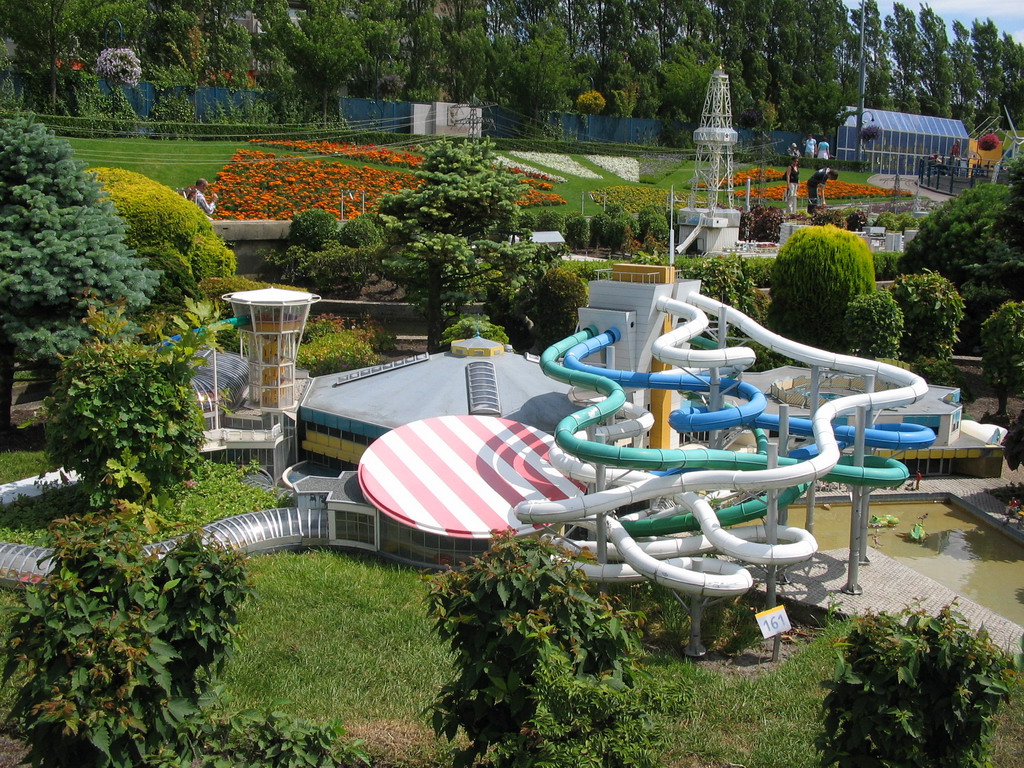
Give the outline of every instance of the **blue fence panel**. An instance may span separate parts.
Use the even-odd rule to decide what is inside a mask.
[[[340,110],[351,128],[358,130],[365,128],[369,130],[399,133],[410,133],[412,118],[412,103],[408,102],[378,100],[358,98],[344,98],[339,100]]]

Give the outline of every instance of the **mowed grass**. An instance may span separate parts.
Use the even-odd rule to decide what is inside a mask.
[[[179,188],[191,185],[199,178],[214,179],[236,150],[252,146],[243,141],[223,141],[159,140],[140,138],[93,139],[83,138],[67,138],[77,158],[85,162],[88,167],[109,167],[120,168],[140,173],[172,188]]]
[[[53,469],[44,451],[17,451],[15,452],[0,452],[0,483],[6,483],[40,475]]]

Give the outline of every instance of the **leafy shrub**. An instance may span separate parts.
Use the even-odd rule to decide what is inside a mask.
[[[568,245],[571,249],[578,250],[587,248],[591,240],[590,223],[586,217],[579,213],[573,213],[566,216],[564,222],[564,235]]]
[[[898,357],[904,323],[902,311],[890,292],[886,291],[878,291],[858,296],[851,300],[847,306],[845,317],[846,340],[848,348],[852,354],[875,359]]]
[[[960,388],[964,399],[971,400],[971,393],[966,391],[964,379],[960,371],[952,361],[947,359],[937,359],[933,357],[918,356],[910,359],[910,369],[931,384],[939,386],[944,386]]]
[[[922,357],[949,360],[958,337],[958,328],[964,316],[964,302],[951,281],[937,273],[926,270],[923,274],[898,275],[890,288],[904,315],[905,330],[901,346],[901,357],[906,360]]]
[[[587,284],[571,271],[557,267],[546,271],[536,291],[535,328],[539,344],[543,349],[572,334],[578,322],[578,309],[587,304],[589,291]]]
[[[847,306],[854,297],[875,291],[873,263],[868,245],[861,238],[849,232],[831,226],[821,227],[812,226],[796,231],[779,251],[772,273],[772,299],[767,314],[769,326],[779,334],[823,349],[836,350],[846,346],[843,320]]]
[[[747,257],[742,259],[742,266],[743,270],[749,278],[753,285],[759,288],[769,288],[771,285],[771,275],[774,264],[774,258],[766,257]]]
[[[449,345],[455,341],[478,337],[504,344],[509,344],[509,337],[503,328],[490,322],[486,315],[463,315],[452,325],[447,328],[442,335],[441,339],[442,345]]]
[[[847,230],[855,232],[862,231],[867,224],[868,220],[868,216],[867,212],[861,209],[847,209],[845,217],[845,225]]]
[[[520,210],[518,218],[518,225],[521,230],[529,232],[538,230],[538,218],[541,211],[524,208]]]
[[[564,216],[561,211],[548,209],[538,211],[536,218],[537,231],[555,231],[562,232],[564,225]]]
[[[464,569],[447,571],[429,578],[429,609],[437,631],[453,652],[458,676],[443,688],[434,704],[433,725],[435,732],[452,740],[462,728],[470,741],[457,755],[455,766],[468,766],[490,749],[491,765],[501,767],[567,764],[558,759],[587,750],[600,757],[600,764],[607,767],[655,765],[650,718],[635,686],[642,672],[635,659],[639,643],[633,632],[640,616],[618,610],[606,595],[591,595],[583,573],[570,567],[557,547],[536,539],[520,539],[503,532],[488,550]]]
[[[1024,368],[1021,363],[1024,359],[1024,303],[1016,302],[1005,302],[983,324],[981,330],[983,372],[987,381],[993,386],[998,398],[997,414],[1001,415],[1006,414],[1008,396],[1020,393],[1024,388]]]
[[[303,343],[312,342],[326,335],[337,333],[351,333],[367,341],[375,351],[386,352],[395,348],[396,342],[395,336],[378,322],[368,316],[357,318],[341,316],[328,313],[313,316],[307,323],[303,335]]]
[[[889,211],[883,211],[876,215],[874,222],[874,226],[883,227],[890,232],[903,232],[908,229],[918,229],[923,219],[920,219],[909,213],[897,213]]]
[[[1008,697],[1012,660],[992,642],[986,632],[975,632],[949,605],[935,617],[922,609],[897,615],[881,614],[858,618],[844,645],[829,692],[822,704],[824,732],[817,741],[825,765],[884,765],[897,766],[926,765],[938,768],[982,768],[989,765],[990,742],[995,730],[998,708]]]
[[[216,709],[203,713],[204,717],[193,726],[191,736],[194,742],[201,745],[202,755],[200,768],[232,768],[245,765],[249,768],[305,768],[313,766],[326,766],[368,764],[368,757],[360,748],[361,742],[346,743],[341,740],[345,733],[340,721],[334,720],[323,723],[313,723],[293,717],[273,708],[264,712],[250,710],[227,713],[221,703]]]
[[[741,214],[740,229],[740,239],[753,241],[768,242],[778,242],[784,216],[781,208],[758,206],[753,206],[749,211],[745,211]]]
[[[208,340],[209,333],[190,331],[206,324],[200,316],[187,315],[179,343],[151,346],[128,340],[106,343],[101,335],[65,359],[52,390],[43,403],[48,453],[58,465],[77,471],[94,504],[101,505],[115,497],[137,501],[162,492],[185,477],[198,460],[203,440],[204,421],[191,384],[193,374],[192,361],[199,346]]]
[[[349,330],[335,333],[329,333],[301,346],[297,356],[297,366],[308,370],[311,376],[319,376],[367,367],[379,364],[382,360],[369,341],[361,334]]]
[[[196,714],[199,700],[232,650],[238,608],[247,593],[241,554],[205,542],[199,535],[188,535],[162,557],[144,555],[134,507],[124,503],[112,513],[65,520],[53,530],[53,572],[37,587],[30,587],[7,640],[6,680],[20,670],[22,683],[11,713],[25,730],[33,764],[128,767],[146,764],[147,758],[176,743],[180,724]]]
[[[641,240],[649,236],[658,242],[667,242],[669,234],[669,227],[666,212],[663,206],[653,205],[648,205],[637,214],[638,234]]]
[[[701,293],[737,309],[756,319],[761,316],[763,305],[760,301],[760,294],[756,289],[753,282],[744,268],[744,259],[740,257],[707,257],[687,259],[677,263],[677,274],[683,279],[701,279]]]
[[[318,251],[324,249],[328,243],[337,241],[339,228],[337,219],[334,214],[320,208],[313,208],[300,211],[295,214],[290,225],[288,240],[289,244],[303,249],[307,251]]]
[[[624,213],[615,214],[604,212],[591,217],[591,234],[594,245],[611,249],[613,251],[621,250],[626,241],[633,219]]]
[[[378,247],[383,243],[384,235],[383,230],[376,216],[365,214],[346,221],[337,232],[337,240],[341,245],[353,248],[366,248],[373,249]]]
[[[889,281],[895,279],[900,272],[900,265],[902,257],[902,252],[883,251],[872,253],[876,280],[883,281]]]
[[[117,168],[94,168],[90,169],[102,184],[120,216],[124,219],[126,227],[126,242],[141,253],[166,253],[168,249],[181,255],[181,262],[191,273],[191,278],[198,282],[208,277],[229,277],[235,274],[236,261],[233,251],[214,233],[211,222],[197,206],[169,188],[141,174]]]
[[[846,228],[846,217],[844,213],[841,209],[829,208],[820,208],[811,215],[810,223],[814,226],[825,226],[830,225],[844,229]]]

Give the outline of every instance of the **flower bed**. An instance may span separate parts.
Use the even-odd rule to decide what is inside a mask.
[[[890,189],[881,188],[872,185],[840,181],[836,180],[828,182],[824,189],[827,200],[862,198],[891,197],[895,194],[899,196],[911,196],[910,191],[900,190],[896,192]],[[778,201],[783,201],[787,185],[783,184],[751,189],[751,199]],[[807,187],[806,182],[800,182],[798,196],[807,198]]]
[[[423,159],[421,155],[412,152],[373,145],[358,145],[324,141],[276,140],[251,139],[250,143],[300,150],[325,155],[346,157],[346,158],[387,165],[394,165],[414,168],[419,166]]]
[[[356,218],[362,211],[363,201],[368,212],[375,211],[381,197],[418,186],[420,179],[406,171],[353,166],[326,160],[316,160],[294,155],[281,155],[255,150],[239,150],[217,176],[216,186],[219,199],[214,218],[232,220],[290,219],[299,211],[318,207],[341,218],[342,211],[341,198],[343,193],[352,192],[361,193],[354,201],[346,200],[344,207],[345,219]],[[565,204],[565,199],[553,192],[551,183],[521,173],[518,180],[529,188],[517,203],[522,206],[545,206]]]
[[[639,182],[640,170],[640,166],[639,162],[636,158],[594,155],[585,155],[586,159],[607,171],[628,181]]]
[[[582,178],[595,179],[602,178],[600,175],[583,166],[566,154],[514,151],[509,153],[517,158],[545,166],[566,174]]]
[[[668,195],[667,190],[651,187],[612,186],[592,191],[590,199],[599,204],[612,203],[622,205],[625,210],[630,213],[637,213],[644,208],[654,205],[666,207]]]
[[[515,173],[521,173],[532,176],[541,180],[556,183],[566,183],[566,178],[545,172],[527,164],[512,159],[503,155],[495,155],[496,165],[503,167]]]

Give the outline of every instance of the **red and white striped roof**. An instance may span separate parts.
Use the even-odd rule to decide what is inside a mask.
[[[581,494],[579,488],[545,461],[553,439],[539,430],[514,421],[494,417],[462,415],[429,418],[394,429],[372,443],[361,458],[357,475],[364,495],[376,507],[394,519],[426,532],[457,537],[488,538],[492,530],[531,530],[533,526],[520,523],[511,511],[520,501],[541,499],[558,500]]]

